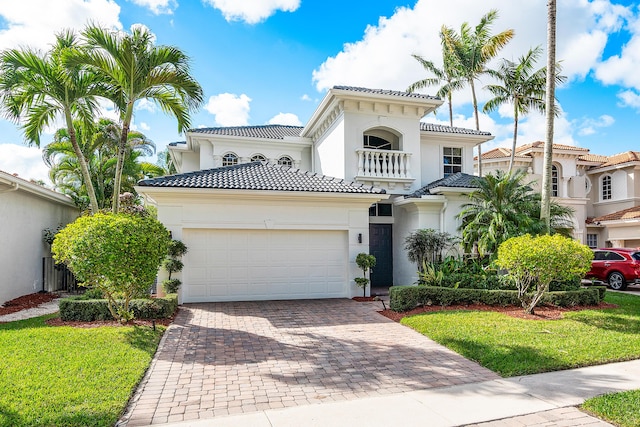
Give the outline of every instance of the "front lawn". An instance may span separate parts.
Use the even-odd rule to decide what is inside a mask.
[[[0,426],[113,426],[125,408],[131,394],[149,365],[161,337],[163,328],[154,331],[147,327],[104,327],[90,328],[54,327],[46,325],[45,320],[56,315],[52,315],[0,325],[0,420]]]
[[[640,358],[640,297],[616,293],[607,293],[605,301],[620,306],[613,309],[566,312],[563,320],[523,320],[495,312],[473,311],[444,311],[405,317],[401,322],[458,353],[505,377],[566,369]]]
[[[623,392],[610,394],[593,398],[586,401],[582,406],[582,408],[602,419],[621,427],[635,427],[640,426],[640,412],[638,409],[640,406],[640,390],[632,390]]]

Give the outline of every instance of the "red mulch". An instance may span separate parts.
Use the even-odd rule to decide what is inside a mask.
[[[369,296],[371,297],[352,297],[353,300],[360,302],[368,302],[375,301],[375,299],[376,297]]]
[[[48,293],[43,292],[41,293],[35,293],[22,296],[4,303],[0,308],[0,315],[4,315],[14,313],[23,310],[36,307],[40,305],[51,301],[60,297],[56,294]]]
[[[480,311],[491,311],[503,313],[512,317],[530,320],[555,320],[562,319],[565,312],[574,311],[579,311],[587,309],[599,309],[616,308],[618,305],[601,302],[600,304],[589,306],[577,306],[566,308],[547,306],[538,307],[534,310],[535,314],[531,315],[524,313],[523,307],[513,306],[502,307],[498,306],[490,306],[482,304],[439,306],[422,306],[406,312],[395,312],[389,309],[378,312],[391,320],[398,322],[404,317],[417,314],[440,311],[457,310]]]

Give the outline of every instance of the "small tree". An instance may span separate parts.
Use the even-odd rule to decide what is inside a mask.
[[[154,281],[159,267],[166,256],[170,241],[169,232],[160,222],[147,216],[124,214],[105,214],[99,213],[92,216],[82,216],[59,232],[52,245],[52,253],[56,261],[65,263],[83,285],[99,289],[108,301],[108,307],[113,317],[123,323],[133,319],[129,306],[131,299],[146,292]]]
[[[419,229],[410,233],[405,239],[405,250],[410,261],[416,263],[419,272],[424,272],[424,266],[427,264],[434,264],[442,261],[442,255],[443,251],[451,249],[458,240],[447,232],[439,232],[432,229]]]
[[[583,277],[590,270],[593,253],[590,248],[574,240],[557,234],[552,236],[546,235],[535,237],[527,234],[522,236],[511,238],[500,245],[496,262],[499,267],[508,270],[508,275],[515,281],[519,298],[526,313],[533,314],[536,307],[552,281],[565,281]]]
[[[163,288],[166,293],[176,293],[182,283],[179,279],[173,278],[171,277],[173,273],[181,271],[184,265],[180,258],[187,253],[188,250],[186,245],[181,240],[172,240],[169,246],[168,253],[168,257],[164,263],[164,267],[169,274],[167,280],[163,281]]]
[[[363,277],[361,278],[359,277],[354,279],[357,285],[363,288],[363,297],[366,296],[366,287],[370,280],[366,278],[366,273],[373,268],[376,264],[376,260],[375,256],[364,253],[359,253],[356,258],[356,263],[363,272]]]

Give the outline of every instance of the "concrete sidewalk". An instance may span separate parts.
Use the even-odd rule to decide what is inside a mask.
[[[390,426],[394,425],[439,427],[468,425],[505,426],[607,426],[608,424],[579,411],[576,407],[589,398],[603,394],[640,388],[640,360],[554,372],[487,381],[478,383],[393,394],[385,396],[261,411],[253,413],[164,425],[175,427],[232,427],[245,426],[260,427],[327,426]]]

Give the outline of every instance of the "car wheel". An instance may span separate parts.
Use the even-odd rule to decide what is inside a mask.
[[[617,272],[612,272],[608,277],[608,282],[610,287],[614,290],[623,290],[627,287],[626,281],[624,277],[621,273]]]

